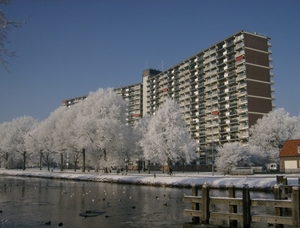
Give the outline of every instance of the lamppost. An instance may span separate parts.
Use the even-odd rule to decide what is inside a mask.
[[[213,117],[218,115],[219,113],[219,111],[217,110],[213,111],[211,113],[212,116],[211,119],[212,120],[211,123],[211,144],[212,142],[211,150],[212,162],[211,160],[212,166],[212,176],[214,176],[214,154],[213,147],[214,143],[213,132]]]
[[[40,157],[39,161],[40,159],[39,164],[39,169],[42,170],[42,164],[43,150],[39,148],[35,145],[34,146],[39,152]],[[36,140],[32,135],[28,134],[34,141],[37,145],[38,145],[42,144]]]
[[[211,151],[211,157],[212,161],[211,159],[212,169],[212,176],[214,176],[214,163],[213,148],[213,140],[214,142],[213,137],[213,123],[212,121],[211,132],[212,130],[211,134],[212,132],[211,139],[211,144],[212,142]]]

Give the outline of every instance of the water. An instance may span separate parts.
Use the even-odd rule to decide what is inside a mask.
[[[94,182],[80,182],[33,178],[24,178],[0,177],[0,211],[0,227],[45,227],[46,221],[51,221],[51,226],[57,226],[62,222],[64,227],[80,228],[85,227],[127,227],[182,227],[183,223],[188,222],[192,219],[183,215],[183,210],[188,206],[182,202],[182,194],[191,194],[191,189],[183,189],[143,186],[123,185]],[[105,212],[101,215],[86,218],[79,215],[81,213],[87,211]],[[86,215],[94,215],[90,213]]]
[[[155,228],[159,227],[170,228],[178,228],[191,221],[191,217],[183,216],[183,209],[191,209],[191,204],[182,201],[184,194],[191,195],[191,189],[181,188],[158,187],[115,184],[96,182],[70,181],[39,178],[21,178],[0,176],[0,212],[0,228],[17,227],[45,227],[46,222],[51,221],[51,226],[58,226],[59,223],[63,223],[63,227],[82,228],[82,227],[127,228],[144,227]],[[273,194],[258,192],[250,192],[251,198],[273,198]],[[256,214],[270,214],[274,213],[274,208],[256,208],[252,211]],[[228,196],[228,191],[212,190],[210,196]],[[212,205],[211,210],[217,210],[228,211],[228,206],[222,205]],[[209,221],[216,225],[222,225],[226,226],[227,220]],[[254,228],[264,228],[269,226],[266,224],[256,223],[251,226]],[[241,197],[241,191],[236,191],[236,197]],[[82,212],[86,217],[80,216]],[[98,215],[94,217],[88,217],[93,215]]]

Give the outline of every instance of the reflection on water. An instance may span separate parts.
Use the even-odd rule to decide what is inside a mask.
[[[183,216],[183,209],[187,206],[182,201],[183,194],[190,194],[190,189],[163,188],[144,186],[122,185],[93,182],[84,182],[66,181],[47,179],[0,177],[0,211],[0,227],[44,227],[46,222],[51,221],[51,225],[57,226],[62,222],[64,227],[133,227],[182,227],[182,224],[190,221],[190,218]],[[93,217],[87,216],[80,216],[80,213],[90,213],[93,212],[105,212]]]
[[[3,177],[0,176],[0,212],[0,228],[5,227],[46,227],[45,223],[50,221],[52,226],[56,226],[60,223],[65,227],[79,228],[86,227],[115,227],[119,228],[150,227],[178,228],[183,226],[183,224],[191,221],[191,217],[183,216],[183,209],[192,207],[190,203],[184,203],[182,200],[184,194],[191,195],[191,189],[182,188],[172,188],[115,184],[92,182],[67,181],[50,179]],[[253,214],[270,214],[274,213],[274,208],[263,208],[254,208]],[[273,198],[273,194],[254,192],[250,193],[251,198]],[[228,191],[210,190],[210,196],[228,196]],[[212,205],[210,210],[215,210],[228,211],[228,206]],[[223,220],[209,221],[217,225],[228,225],[227,221]],[[261,228],[268,227],[268,224],[253,224],[253,228]],[[236,197],[241,197],[242,191],[236,191]],[[241,211],[240,207],[237,211]]]

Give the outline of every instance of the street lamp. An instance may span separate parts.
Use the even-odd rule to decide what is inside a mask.
[[[214,142],[213,135],[213,117],[218,115],[219,113],[219,111],[217,110],[213,111],[211,113],[212,116],[211,119],[212,120],[211,123],[211,132],[212,130],[211,135],[211,140],[212,146],[211,150],[212,162],[212,176],[214,176],[214,157],[213,152],[214,154],[213,149]]]

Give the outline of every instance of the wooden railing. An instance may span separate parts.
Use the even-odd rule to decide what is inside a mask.
[[[228,187],[229,197],[209,197],[209,186],[205,184],[202,187],[202,196],[198,196],[198,191],[197,186],[192,186],[192,196],[184,196],[183,198],[184,202],[190,202],[193,208],[184,210],[184,215],[188,216],[192,216],[192,222],[195,223],[209,224],[210,220],[217,219],[228,220],[228,226],[236,228],[239,220],[244,228],[250,228],[252,222],[256,222],[274,224],[276,228],[284,227],[284,225],[290,225],[294,228],[300,228],[299,191],[299,186],[288,186],[291,190],[291,199],[286,199],[282,200],[282,194],[283,185],[274,185],[274,199],[250,199],[250,191],[247,185],[242,188],[242,197],[240,198],[235,197],[235,187],[232,185]],[[250,211],[252,207],[275,207],[274,214],[254,214]],[[212,204],[217,205],[228,205],[228,211],[214,211],[210,209]],[[289,216],[284,213],[286,209],[291,210],[291,215]]]

